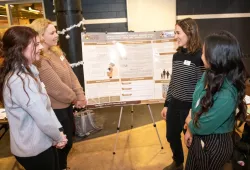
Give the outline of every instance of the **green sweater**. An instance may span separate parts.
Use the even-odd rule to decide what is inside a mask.
[[[225,80],[219,92],[216,93],[213,97],[213,101],[214,101],[213,105],[208,111],[208,112],[202,114],[198,121],[199,124],[198,129],[194,124],[193,120],[194,118],[196,113],[201,109],[200,102],[201,98],[205,95],[206,91],[204,87],[205,72],[202,77],[197,83],[193,96],[192,108],[192,112],[191,117],[192,119],[188,125],[192,134],[197,135],[223,134],[224,133],[232,132],[234,128],[235,115],[237,99],[237,95],[238,93],[236,88],[226,79]]]

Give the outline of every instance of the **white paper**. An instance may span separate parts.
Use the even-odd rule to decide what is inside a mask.
[[[4,119],[8,117],[7,116],[5,110],[6,109],[1,108],[0,111],[0,119]]]
[[[104,34],[106,35],[98,34],[89,35],[89,37],[93,37],[93,39],[83,40],[83,46],[82,44],[84,67],[85,89],[86,97],[88,101],[88,104],[94,104],[144,100],[148,101],[155,100],[164,100],[166,97],[169,84],[172,72],[172,63],[173,55],[176,51],[176,43],[172,35],[174,35],[173,31],[168,32],[124,33]],[[170,36],[163,36],[163,33]]]
[[[138,80],[134,81],[126,81],[122,82],[121,91],[121,97],[122,101],[127,101],[144,100],[153,99],[154,97],[154,81],[152,80]]]
[[[128,78],[147,77],[153,77],[153,65],[152,52],[153,54],[152,48],[152,44],[150,43],[148,44],[133,44],[125,45],[126,52],[126,56],[125,57],[120,59],[120,72],[121,78]]]

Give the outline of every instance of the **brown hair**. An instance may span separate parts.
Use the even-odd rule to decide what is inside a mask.
[[[30,76],[36,80],[28,65],[28,60],[24,57],[23,52],[32,41],[35,45],[35,40],[34,40],[38,35],[38,33],[34,30],[28,27],[24,26],[13,26],[6,31],[2,39],[2,54],[4,59],[3,62],[0,67],[0,102],[4,103],[3,102],[3,91],[5,82],[7,82],[7,86],[10,90],[11,94],[11,90],[8,83],[9,80],[16,70],[17,72],[17,76],[21,79],[23,83],[23,88],[24,86],[24,80],[21,74],[25,74]],[[27,95],[28,95],[25,89],[24,90]],[[35,46],[34,48],[34,54],[35,52]],[[27,105],[30,102],[28,101]]]
[[[176,25],[180,26],[181,28],[187,36],[188,38],[187,47],[188,53],[193,53],[200,49],[201,49],[202,45],[201,44],[199,33],[198,27],[196,21],[191,18],[187,18],[177,21]],[[181,50],[180,46],[177,50],[177,51],[181,51]]]

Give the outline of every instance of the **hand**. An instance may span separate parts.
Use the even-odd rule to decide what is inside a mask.
[[[76,100],[75,99],[72,103],[74,106],[77,101],[78,100]]]
[[[185,121],[185,125],[186,123],[188,125],[192,119],[192,118],[188,116]]]
[[[74,103],[76,108],[84,108],[86,106],[87,102],[86,100],[76,100],[78,101],[74,101],[76,102]]]
[[[61,133],[63,139],[61,140],[63,141],[58,142],[56,146],[56,148],[61,149],[63,149],[67,143],[68,141],[67,137],[66,136],[62,131]]]
[[[53,146],[54,146],[59,149],[63,149],[67,143],[68,141],[67,137],[66,136],[63,132],[60,132],[60,133],[62,137],[62,141],[58,142],[53,142]]]
[[[191,114],[192,110],[190,108],[189,113],[185,121],[185,124],[188,125],[192,119]],[[184,127],[185,127],[185,126],[184,125]]]
[[[55,141],[53,141],[52,145],[55,146],[59,143],[63,141],[64,139],[65,141],[65,137],[67,139],[65,134],[61,131],[60,130],[60,135],[62,138],[63,139],[59,142]]]
[[[167,113],[168,107],[164,107],[161,112],[161,115],[164,120],[166,120]]]
[[[184,137],[184,141],[187,147],[190,147],[192,142],[193,137],[189,129],[187,127],[187,130]]]
[[[55,146],[57,149],[63,149],[66,145],[68,143],[62,142],[57,143]]]

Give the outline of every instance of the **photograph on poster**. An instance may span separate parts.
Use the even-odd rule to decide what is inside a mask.
[[[166,69],[163,69],[162,73],[161,71],[161,79],[165,79],[169,80],[171,76],[170,72]]]
[[[162,97],[165,99],[167,95],[168,87],[169,89],[169,84],[162,84]]]
[[[110,79],[114,77],[118,76],[118,70],[115,64],[111,62],[108,67],[107,71],[107,75]]]

